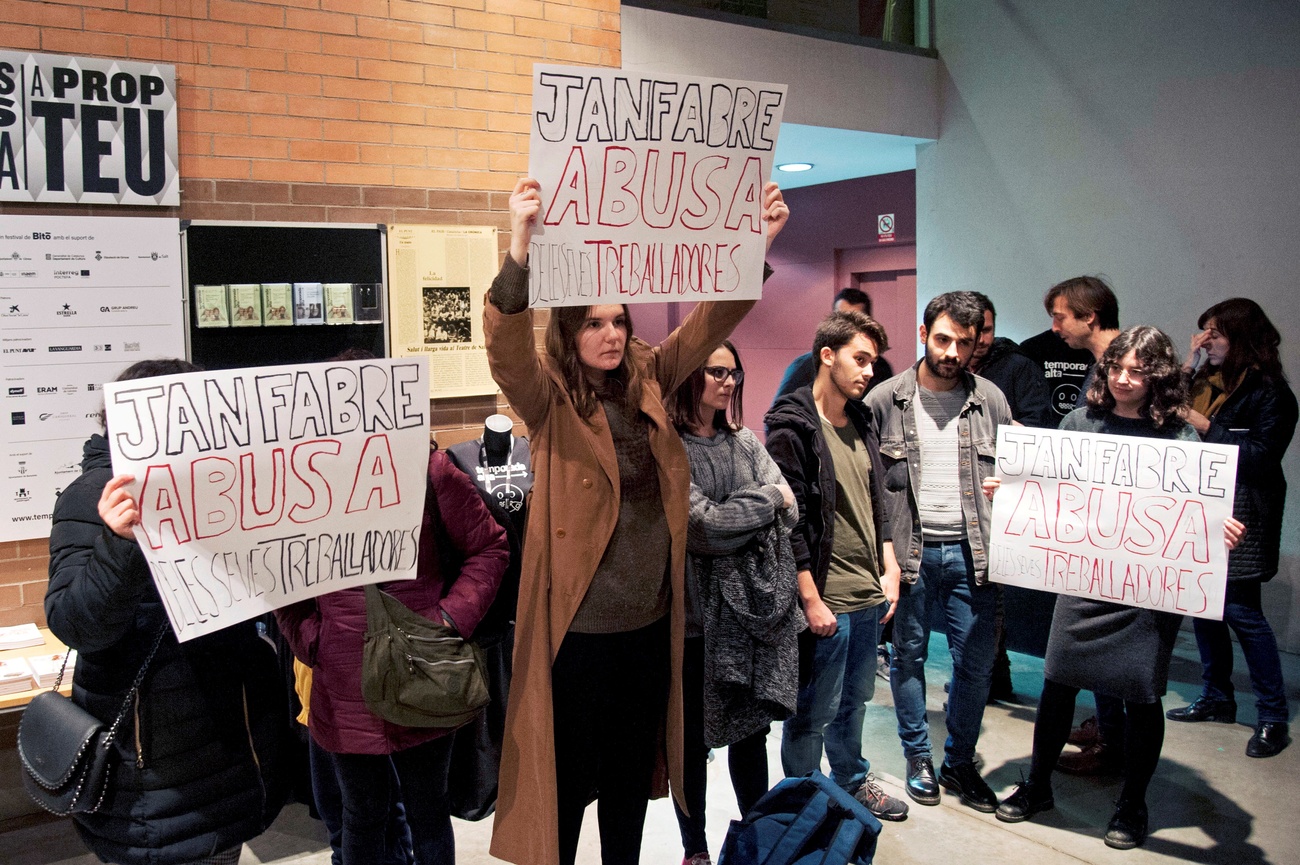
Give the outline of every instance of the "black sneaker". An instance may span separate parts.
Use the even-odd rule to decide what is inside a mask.
[[[1054,800],[1051,788],[1040,789],[1028,781],[1022,781],[1010,795],[997,807],[995,815],[1001,822],[1016,823],[1024,821],[1036,814],[1054,808]]]
[[[1132,803],[1120,801],[1108,826],[1104,841],[1107,846],[1117,849],[1132,849],[1144,843],[1148,833],[1148,811],[1145,803]]]
[[[963,804],[983,813],[993,813],[998,807],[996,796],[972,763],[950,766],[946,762],[941,765],[938,776],[938,782],[946,789],[958,793]]]
[[[873,774],[869,773],[864,782],[854,795],[874,816],[881,820],[892,821],[900,821],[906,819],[909,811],[908,805],[903,801],[889,795],[880,787]]]

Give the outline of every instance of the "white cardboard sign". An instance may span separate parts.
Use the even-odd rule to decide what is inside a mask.
[[[766,229],[762,219],[763,187],[769,176],[786,98],[786,86],[690,76],[643,75],[623,70],[535,65],[529,171],[541,184],[542,210],[530,249],[530,303],[533,307],[760,298]]]
[[[1003,482],[993,501],[988,575],[996,582],[1216,620],[1222,618],[1227,568],[1223,523],[1232,513],[1237,462],[1236,446],[1008,426],[999,427],[996,470]]]
[[[110,383],[104,391],[114,474],[130,473],[141,516],[135,532],[179,640],[184,641],[303,599],[367,583],[415,578],[429,454],[427,358],[403,358],[205,372]]]

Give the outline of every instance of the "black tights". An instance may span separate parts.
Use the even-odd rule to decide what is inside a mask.
[[[674,798],[674,805],[680,829],[685,858],[707,851],[705,828],[708,747],[704,738],[704,637],[688,637],[685,641],[683,672],[685,765],[683,789],[690,816],[684,814]],[[767,751],[769,725],[747,737],[728,746],[728,762],[731,779],[741,815],[746,814],[769,789]]]
[[[1154,703],[1138,703],[1125,701],[1124,784],[1120,799],[1126,802],[1143,803],[1149,783],[1154,774],[1163,744],[1165,721],[1161,702],[1157,699]],[[1065,745],[1073,722],[1075,702],[1079,689],[1047,679],[1044,685],[1038,708],[1033,737],[1033,750],[1029,782],[1041,789],[1049,789],[1052,772]]]
[[[552,679],[560,856],[561,865],[572,865],[575,859],[584,813],[591,800],[599,795],[597,812],[603,865],[638,865],[645,814],[651,791],[660,724],[666,716],[670,667],[668,618],[636,631],[604,634],[567,633],[552,666]]]

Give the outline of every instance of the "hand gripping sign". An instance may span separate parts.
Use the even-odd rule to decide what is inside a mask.
[[[998,434],[997,473],[1003,481],[993,500],[989,561],[989,579],[1002,583],[1216,620],[1222,618],[1227,569],[1223,524],[1232,513],[1237,462],[1237,446],[1007,426],[1001,426]]]
[[[106,421],[115,474],[131,473],[140,516],[135,532],[179,641],[184,641],[297,601],[349,587],[415,577],[429,456],[427,359],[402,358],[192,373],[111,383],[105,386]]]
[[[786,94],[785,86],[689,76],[643,76],[629,71],[537,65],[534,69],[529,171],[541,185],[542,209],[530,249],[530,304],[536,307],[623,303],[760,298],[766,228],[763,218],[763,187],[770,175]]]

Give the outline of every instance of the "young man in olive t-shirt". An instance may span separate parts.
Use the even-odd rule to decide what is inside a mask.
[[[810,679],[800,688],[795,715],[783,722],[782,761],[786,776],[801,776],[819,767],[824,746],[834,781],[861,800],[879,819],[900,820],[907,816],[908,804],[885,793],[875,781],[861,747],[866,704],[874,693],[877,647],[881,627],[892,613],[882,588],[878,461],[866,446],[870,420],[861,403],[878,354],[888,346],[883,327],[859,312],[833,313],[819,325],[813,349],[818,365],[814,383],[779,398],[765,419],[768,428],[767,447],[791,487],[800,508],[800,518],[790,540],[797,564],[800,599],[809,623],[808,639],[801,641],[801,666],[812,666]]]

